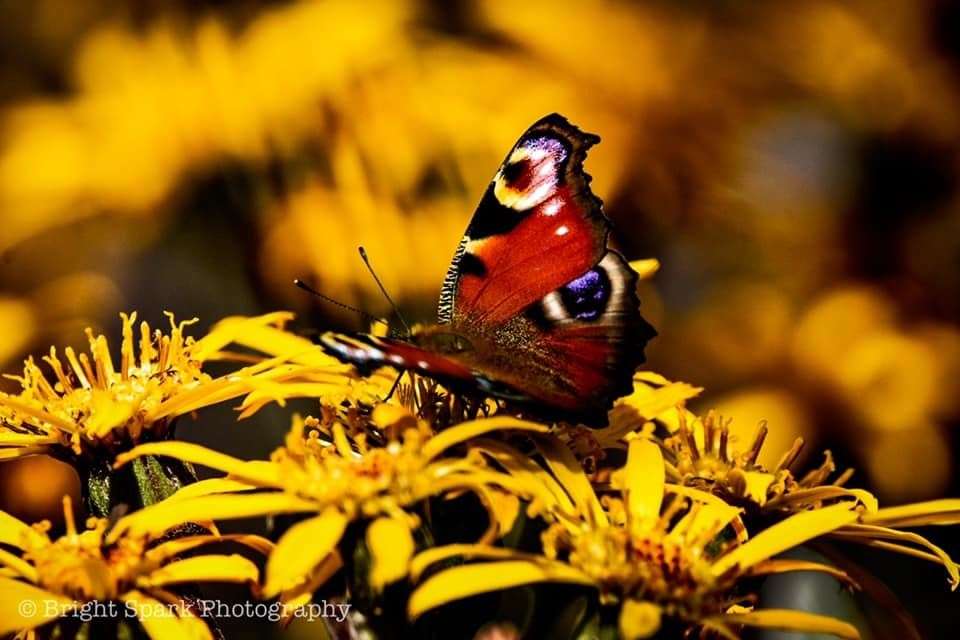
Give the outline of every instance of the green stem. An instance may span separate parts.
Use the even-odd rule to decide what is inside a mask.
[[[97,460],[79,469],[81,476],[85,502],[89,513],[97,517],[109,517],[115,508],[125,504],[127,511],[134,511],[161,501],[186,485],[197,480],[191,465],[179,461],[153,456],[144,456],[119,469],[113,469],[111,461]]]

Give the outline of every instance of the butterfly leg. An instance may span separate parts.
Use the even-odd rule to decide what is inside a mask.
[[[396,378],[386,396],[381,400],[387,403],[396,391],[403,376],[407,372],[401,371]]]

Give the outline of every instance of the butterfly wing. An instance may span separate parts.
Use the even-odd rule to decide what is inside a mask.
[[[506,383],[542,405],[560,409],[571,415],[603,421],[614,398],[632,391],[632,372],[644,361],[644,345],[657,333],[640,315],[636,287],[637,275],[619,254],[606,248],[610,225],[599,198],[590,190],[591,177],[582,168],[588,149],[599,141],[599,137],[581,130],[556,113],[535,122],[514,145],[485,192],[452,261],[440,297],[439,320],[457,334],[467,336],[476,349],[457,355],[488,378]]]
[[[644,360],[644,346],[656,333],[640,314],[636,289],[637,275],[617,252],[608,251],[597,265],[536,301],[514,317],[478,335],[465,328],[457,328],[475,348],[456,354],[457,358],[486,379],[497,381],[531,404],[537,405],[543,416],[581,421],[594,427],[607,424],[607,414],[615,399],[631,392],[633,373]]]
[[[427,326],[413,336],[415,343],[366,335],[348,336],[327,332],[319,341],[327,352],[368,372],[382,366],[411,370],[438,380],[452,389],[464,392],[477,391],[533,407],[540,416],[582,421],[594,427],[607,424],[607,413],[615,399],[632,391],[633,372],[644,360],[644,345],[656,332],[640,317],[636,285],[637,275],[619,254],[609,250],[597,265],[569,283],[548,294],[487,334],[464,333],[449,325]]]
[[[618,252],[607,250],[609,222],[602,211],[602,202],[589,190],[590,177],[582,170],[586,152],[600,138],[584,132],[555,113],[536,122],[519,138],[489,185],[459,245],[443,285],[438,312],[440,324],[420,330],[408,342],[369,336],[324,335],[320,342],[329,353],[367,370],[383,365],[412,370],[437,379],[455,389],[474,390],[536,406],[542,414],[603,425],[614,399],[631,391],[633,370],[644,360],[643,348],[655,332],[640,316],[636,287],[637,275]]]
[[[640,314],[640,302],[636,290],[638,276],[619,253],[609,250],[595,267],[539,300],[511,324],[515,327],[532,326],[531,338],[520,347],[524,353],[513,361],[521,376],[537,381],[538,391],[549,403],[583,419],[606,424],[606,414],[615,399],[632,392],[634,371],[645,361],[644,346],[657,333]]]
[[[440,323],[480,326],[505,322],[539,299],[583,274],[601,260],[605,252],[609,224],[601,209],[602,203],[589,189],[590,176],[582,170],[587,149],[599,141],[599,137],[583,132],[558,114],[551,114],[534,123],[514,145],[487,189],[457,249],[442,288],[438,314]]]

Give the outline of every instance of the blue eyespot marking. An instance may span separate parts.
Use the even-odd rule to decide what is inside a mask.
[[[609,277],[603,269],[597,268],[589,271],[569,283],[560,289],[560,296],[565,309],[572,318],[585,321],[593,321],[600,317],[606,308],[611,292]]]

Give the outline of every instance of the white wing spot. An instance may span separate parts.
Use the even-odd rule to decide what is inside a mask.
[[[542,307],[545,317],[555,323],[559,323],[570,319],[563,305],[561,298],[557,291],[553,291],[545,296],[542,300]]]

